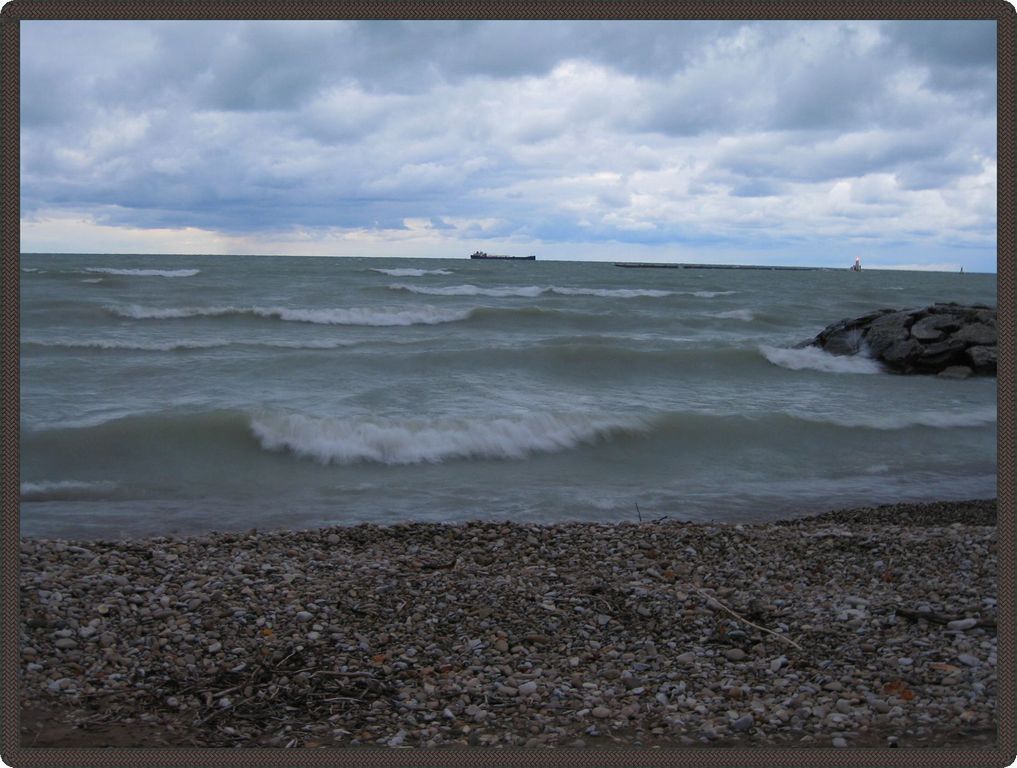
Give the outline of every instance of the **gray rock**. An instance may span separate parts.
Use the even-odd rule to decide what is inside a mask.
[[[981,323],[970,323],[951,335],[951,340],[963,342],[973,345],[996,346],[998,337],[997,328]]]
[[[954,304],[936,304],[925,308],[908,310],[881,310],[853,319],[842,320],[827,327],[813,339],[796,346],[819,346],[831,354],[842,355],[864,352],[898,373],[936,374],[953,367],[967,367],[977,374],[994,374],[997,366],[996,350],[997,338],[995,311],[985,307]],[[945,378],[964,378],[964,370],[955,370],[945,374]]]
[[[948,630],[966,630],[975,627],[978,623],[978,619],[972,618],[967,618],[948,622],[946,626]]]
[[[997,348],[986,346],[972,346],[966,350],[966,354],[976,372],[990,373],[995,373],[997,369]]]
[[[591,714],[596,718],[603,719],[611,717],[611,710],[606,707],[602,706],[598,706],[593,708]]]
[[[972,368],[965,366],[953,365],[945,368],[937,374],[939,377],[949,379],[965,379],[970,377],[973,373]]]
[[[846,740],[842,737],[835,737],[832,741],[832,746],[836,748],[846,748],[848,745]]]
[[[76,648],[79,644],[74,639],[65,637],[66,638],[61,638],[55,641],[54,646],[59,649],[68,650]]]
[[[910,335],[921,342],[937,341],[944,337],[947,331],[960,328],[960,318],[951,314],[938,314],[927,316],[915,322],[910,329]]]
[[[744,732],[750,730],[755,725],[754,718],[751,714],[746,714],[736,719],[732,724],[732,729],[737,732]]]
[[[731,661],[740,661],[745,659],[747,654],[741,648],[733,648],[724,651],[724,656]]]
[[[538,687],[537,683],[533,681],[528,681],[518,686],[518,693],[523,696],[527,696],[536,692]]]

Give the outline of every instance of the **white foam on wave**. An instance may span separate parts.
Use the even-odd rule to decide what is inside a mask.
[[[371,271],[395,277],[415,277],[427,275],[449,275],[453,273],[449,270],[441,269],[428,270],[426,269],[408,268],[394,268],[390,269],[380,268],[371,268]]]
[[[923,411],[908,413],[884,413],[877,410],[859,411],[848,414],[814,414],[795,412],[788,414],[796,418],[817,423],[832,424],[843,427],[885,430],[897,430],[917,427],[950,429],[951,428],[975,428],[995,424],[997,420],[997,411],[995,406],[983,406],[964,411],[947,412],[943,411]]]
[[[700,291],[684,292],[687,295],[691,295],[702,298],[712,298],[719,296],[733,295],[737,293],[737,291],[720,291],[698,290]]]
[[[87,278],[79,281],[85,283],[93,284],[95,283],[99,283],[103,282],[103,278]]]
[[[613,289],[579,288],[551,286],[527,286],[490,288],[467,284],[455,286],[436,287],[393,284],[388,287],[393,290],[398,290],[427,295],[458,296],[522,297],[533,298],[547,293],[570,296],[591,296],[613,298],[663,297],[673,295],[672,291],[648,289]]]
[[[751,321],[755,319],[755,316],[751,310],[743,309],[737,309],[728,311],[710,314],[713,317],[727,319],[734,319],[744,321]]]
[[[36,501],[70,499],[79,499],[93,497],[101,497],[107,495],[117,487],[115,483],[102,481],[94,482],[68,481],[43,481],[34,483],[30,482],[20,483],[20,501]]]
[[[249,315],[286,321],[328,325],[388,326],[430,325],[458,321],[468,318],[473,310],[445,309],[426,305],[406,308],[351,308],[297,309],[281,307],[206,307],[154,308],[134,305],[107,308],[118,316],[136,319],[177,319],[197,317],[217,317],[233,315]]]
[[[55,341],[27,340],[25,344],[36,346],[76,349],[95,349],[141,351],[172,351],[188,349],[207,349],[228,346],[231,342],[224,340],[182,340],[166,342],[149,342],[110,340],[59,340]]]
[[[564,295],[585,295],[601,297],[631,298],[648,297],[663,297],[673,295],[672,291],[649,289],[610,289],[582,288],[550,287],[550,291],[555,294]]]
[[[125,269],[111,268],[89,267],[84,270],[85,272],[127,276],[149,276],[172,277],[188,277],[196,275],[200,273],[200,269],[177,269],[173,270],[153,269]]]
[[[261,414],[252,418],[250,427],[264,449],[275,451],[287,450],[298,456],[314,459],[322,463],[351,464],[361,462],[374,462],[389,465],[437,463],[452,459],[521,459],[533,453],[557,452],[596,442],[618,433],[634,433],[644,430],[644,424],[575,414],[530,413],[525,415],[496,418],[376,419],[348,419],[314,418],[299,414]]]
[[[781,348],[760,344],[759,351],[770,363],[792,370],[811,370],[829,373],[856,374],[877,374],[882,372],[882,368],[877,361],[863,355],[841,356],[830,354],[818,347],[790,348]]]
[[[467,284],[455,286],[435,287],[418,286],[403,284],[393,284],[388,287],[393,290],[398,290],[425,295],[450,296],[528,297],[532,298],[543,294],[547,289],[536,286],[510,287],[500,288],[485,288]]]

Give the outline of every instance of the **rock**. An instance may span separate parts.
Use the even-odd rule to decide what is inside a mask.
[[[972,618],[967,618],[948,622],[946,626],[948,630],[966,630],[975,627],[978,623],[978,619]]]
[[[990,373],[995,374],[997,367],[997,348],[994,346],[972,346],[966,350],[966,355],[976,372],[983,373]]]
[[[747,654],[741,648],[733,648],[724,651],[724,655],[728,660],[737,662],[745,659]]]
[[[997,364],[997,336],[996,311],[984,307],[953,304],[936,304],[921,309],[905,310],[884,309],[853,319],[842,320],[827,327],[811,340],[796,346],[819,346],[831,354],[842,355],[866,353],[897,373],[943,374],[945,378],[965,378],[964,366],[978,374],[995,375]]]
[[[980,662],[978,658],[970,654],[962,653],[957,656],[958,661],[970,667],[975,667],[980,666]]]
[[[518,686],[518,693],[522,696],[528,696],[536,692],[538,687],[537,683],[533,681],[529,681]]]
[[[732,729],[737,732],[745,732],[751,729],[755,724],[754,717],[750,714],[746,714],[736,719],[732,724]]]
[[[950,314],[928,315],[915,322],[910,329],[911,336],[921,342],[937,341],[943,338],[947,331],[960,328],[960,320],[957,316]]]
[[[59,649],[66,650],[77,648],[78,644],[76,640],[68,637],[58,639],[54,642],[54,646]]]
[[[305,623],[312,620],[313,616],[310,612],[306,611],[301,611],[296,614],[295,618],[298,622]]]
[[[970,377],[974,373],[973,369],[967,366],[952,365],[945,368],[937,374],[939,378],[956,379],[965,379]]]
[[[596,718],[603,719],[611,717],[611,710],[606,707],[602,706],[597,706],[592,709],[591,714]]]
[[[674,659],[676,663],[684,665],[694,664],[696,660],[696,654],[692,651],[681,654]]]
[[[973,323],[964,326],[955,333],[951,335],[951,340],[962,342],[973,345],[986,346],[996,346],[998,337],[997,330],[994,326],[990,326],[982,323]]]
[[[842,737],[836,737],[832,739],[832,746],[835,748],[846,748],[848,745],[846,740]]]

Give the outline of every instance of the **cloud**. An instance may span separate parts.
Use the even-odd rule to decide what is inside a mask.
[[[703,258],[729,247],[764,252],[835,239],[991,249],[995,230],[995,105],[994,24],[986,22],[24,22],[22,26],[22,206],[26,249],[58,245],[38,223],[77,220],[76,236],[95,226],[97,241],[111,243],[114,229],[142,244],[195,242],[321,250],[356,242],[495,248],[493,241],[531,242],[580,253],[608,243],[636,249],[694,246]]]

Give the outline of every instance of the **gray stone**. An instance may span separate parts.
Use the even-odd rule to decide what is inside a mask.
[[[732,724],[732,729],[737,732],[744,732],[750,730],[755,724],[753,716],[750,714],[746,714],[736,719]]]
[[[533,681],[528,681],[518,686],[518,693],[523,696],[527,696],[536,692],[538,687],[537,683]]]
[[[946,626],[948,630],[966,630],[975,627],[978,623],[978,619],[972,618],[967,618],[948,622]]]
[[[987,345],[996,346],[998,337],[996,328],[987,325],[982,323],[972,323],[965,326],[950,336],[951,340],[958,341],[974,345]]]
[[[970,377],[973,372],[971,367],[954,365],[945,368],[937,374],[940,378],[955,379],[965,379]]]
[[[602,706],[598,706],[593,708],[591,714],[596,718],[603,719],[611,717],[611,710],[606,707]]]
[[[739,648],[733,648],[724,651],[724,656],[731,661],[740,661],[746,659],[746,652]]]
[[[960,318],[951,314],[935,314],[923,318],[915,322],[910,329],[911,336],[922,342],[937,341],[941,339],[948,330],[960,328]]]
[[[901,342],[908,339],[908,325],[911,319],[909,314],[902,312],[896,312],[881,316],[873,321],[865,333],[864,338],[871,354],[876,357],[881,357],[886,350],[896,343]]]
[[[966,350],[967,356],[975,370],[979,372],[995,372],[997,368],[997,348],[986,346],[972,346]]]
[[[68,650],[76,648],[78,645],[77,641],[71,638],[61,638],[55,641],[54,646],[59,649]]]

